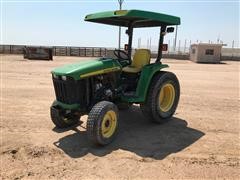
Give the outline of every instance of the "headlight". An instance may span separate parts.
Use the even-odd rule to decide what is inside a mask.
[[[61,76],[62,80],[65,81],[67,80],[67,77],[65,76]]]

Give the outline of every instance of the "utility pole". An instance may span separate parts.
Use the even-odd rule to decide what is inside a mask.
[[[181,40],[179,40],[178,51],[179,54],[181,50],[181,49],[180,45],[181,47]]]
[[[219,33],[217,40],[217,44],[221,43],[220,42],[220,35]]]
[[[232,49],[234,49],[234,39],[232,42]]]
[[[192,41],[190,39],[189,46],[189,52],[191,48],[191,43]]]
[[[234,39],[232,42],[232,57],[235,55],[233,54],[234,52]]]
[[[174,42],[174,53],[176,51],[177,41],[177,36],[178,26],[176,25],[175,37]]]
[[[184,47],[184,54],[186,50],[186,45],[187,41],[185,38]]]
[[[121,47],[121,26],[119,26],[119,37],[118,48],[120,51]],[[118,0],[119,6],[119,10],[122,10],[122,5],[124,1],[125,0]]]

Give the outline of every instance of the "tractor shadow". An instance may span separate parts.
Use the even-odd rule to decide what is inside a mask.
[[[100,146],[95,146],[88,142],[87,137],[86,131],[79,131],[75,126],[71,130],[75,130],[75,133],[64,137],[60,139],[54,143],[55,146],[61,149],[68,155],[73,158],[79,158],[89,153],[101,157],[106,155],[116,150],[120,149],[132,152],[142,157],[149,157],[160,160],[164,158],[173,153],[179,152],[192,144],[201,138],[205,134],[198,130],[187,127],[187,121],[174,117],[173,116],[172,120],[164,124],[157,124],[151,123],[145,118],[143,116],[138,106],[133,106],[129,110],[121,112],[120,115],[119,132],[117,138],[109,145],[104,147]]]

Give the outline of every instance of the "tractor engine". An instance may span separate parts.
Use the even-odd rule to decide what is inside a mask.
[[[115,95],[116,83],[117,81],[115,73],[109,73],[107,74],[99,75],[92,78],[93,80],[93,100],[98,102],[100,100],[108,100],[110,101],[114,99]]]
[[[71,105],[72,104],[79,104],[81,109],[84,111],[88,110],[90,108],[96,103],[102,100],[108,100],[110,101],[114,99],[116,93],[115,93],[117,78],[117,73],[110,73],[106,74],[94,76],[79,80],[74,80],[73,78],[64,76],[53,76],[53,81],[55,92],[56,98],[59,102]]]

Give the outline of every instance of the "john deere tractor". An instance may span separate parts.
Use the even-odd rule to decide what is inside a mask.
[[[107,57],[99,58],[94,60],[84,61],[59,67],[52,71],[52,76],[56,99],[53,103],[50,109],[51,118],[54,124],[59,128],[65,128],[75,125],[79,122],[81,115],[88,115],[87,124],[87,133],[90,141],[99,145],[107,145],[114,139],[117,133],[119,118],[119,110],[128,108],[133,104],[139,104],[143,115],[152,122],[163,123],[169,120],[175,112],[178,104],[180,93],[180,86],[177,78],[173,73],[161,70],[169,66],[161,63],[162,51],[167,46],[163,43],[165,34],[175,31],[172,26],[180,24],[180,18],[178,17],[164,14],[139,10],[119,10],[117,11],[112,11],[90,14],[85,17],[85,21],[105,24],[126,27],[126,33],[128,36],[128,43],[125,50],[114,50],[114,58]],[[150,50],[146,49],[136,49],[132,58],[132,41],[134,28],[142,28],[145,27],[159,27],[160,32],[157,58],[152,63],[151,58]]]

